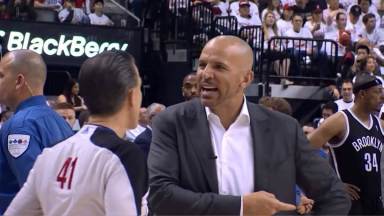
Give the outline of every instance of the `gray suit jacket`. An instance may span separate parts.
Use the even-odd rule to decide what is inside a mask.
[[[235,215],[240,213],[241,197],[228,195],[219,195],[215,161],[208,123],[204,108],[198,99],[171,106],[157,116],[153,123],[153,137],[148,162],[150,180],[149,209],[156,214],[208,214],[215,215],[230,214]],[[304,190],[307,196],[315,200],[314,210],[316,214],[347,214],[350,207],[350,202],[339,179],[338,179],[326,160],[320,157],[317,151],[311,148],[298,123],[289,116],[268,110],[256,104],[247,103],[250,116],[254,153],[254,187],[255,192],[263,190],[272,193],[281,201],[295,204],[295,187],[296,183]]]

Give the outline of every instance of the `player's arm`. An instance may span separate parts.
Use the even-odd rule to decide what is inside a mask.
[[[313,147],[317,148],[321,148],[322,147],[328,142],[331,140],[335,139],[339,139],[344,135],[344,131],[346,126],[346,121],[343,113],[339,112],[331,116],[322,123],[315,131],[310,134],[309,133],[308,139]]]
[[[43,215],[42,209],[37,195],[36,184],[36,176],[39,172],[37,171],[40,163],[41,157],[39,157],[34,166],[29,173],[27,181],[10,204],[5,213],[4,216],[12,216],[19,215],[38,216]]]
[[[33,132],[24,128],[33,128],[26,125],[30,123],[26,123],[22,128],[12,128],[6,138],[8,149],[5,150],[8,163],[11,169],[17,180],[20,187],[22,187],[24,183],[27,179],[29,172],[33,166],[36,160],[38,155],[40,155],[42,151],[41,142],[39,138],[35,136]]]

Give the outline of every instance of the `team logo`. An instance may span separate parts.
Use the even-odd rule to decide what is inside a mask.
[[[15,158],[17,158],[23,154],[28,148],[30,140],[30,136],[29,135],[17,134],[10,134],[12,135],[8,135],[8,150],[11,155]]]

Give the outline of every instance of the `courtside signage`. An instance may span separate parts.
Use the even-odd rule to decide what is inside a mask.
[[[106,42],[98,43],[94,41],[88,41],[85,37],[81,36],[77,36],[67,37],[64,35],[59,35],[58,38],[48,38],[44,39],[41,37],[35,37],[29,32],[25,32],[11,31],[9,34],[7,46],[7,50],[11,51],[21,49],[29,49],[34,51],[40,54],[61,56],[72,57],[80,57],[84,55],[87,57],[92,57],[106,50],[110,50],[115,49],[119,50],[126,51],[128,47],[128,43],[123,43],[123,44],[111,42]]]
[[[110,28],[94,26],[83,26],[56,24],[47,23],[8,21],[0,20],[0,40],[2,47],[2,51],[11,51],[21,49],[29,49],[43,55],[48,64],[57,65],[80,65],[86,59],[94,56],[106,50],[114,50],[128,51],[133,54],[137,53],[136,59],[140,52],[140,31],[118,28]]]

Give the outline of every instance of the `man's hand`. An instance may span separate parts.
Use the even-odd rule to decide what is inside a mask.
[[[308,214],[312,210],[314,202],[314,200],[308,198],[304,195],[301,195],[300,199],[300,203],[297,207],[297,212],[302,215],[304,214]]]
[[[360,190],[361,189],[356,186],[352,184],[344,183],[344,184],[346,187],[347,192],[351,199],[352,200],[359,200],[360,198],[359,194]]]
[[[272,194],[264,191],[261,191],[253,193],[243,196],[243,215],[272,215],[278,212],[283,211],[292,211],[296,209],[296,206],[292,205],[293,204],[284,203],[276,199],[276,197]]]

